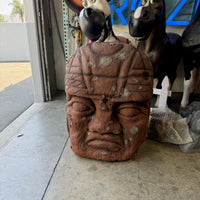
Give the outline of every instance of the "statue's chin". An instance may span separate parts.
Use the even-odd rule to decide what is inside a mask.
[[[140,36],[142,37],[135,37],[133,38],[137,41],[142,41],[147,39],[149,37],[145,36]]]
[[[96,41],[100,38],[101,34],[96,35],[91,33],[92,32],[86,33],[88,32],[84,32],[84,33],[89,40]]]

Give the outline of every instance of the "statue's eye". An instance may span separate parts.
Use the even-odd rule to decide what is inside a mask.
[[[82,1],[83,8],[84,6],[86,8],[88,5],[87,1]]]
[[[79,102],[74,102],[72,105],[72,109],[77,112],[86,112],[91,110],[91,108],[83,103]]]
[[[142,5],[145,5],[147,1],[148,0],[142,0]]]
[[[128,105],[123,105],[119,106],[119,108],[117,110],[117,114],[120,116],[128,117],[130,118],[135,116],[141,113],[140,109],[131,105],[130,105],[126,104]]]
[[[157,0],[150,0],[150,3],[153,4],[157,2]]]
[[[69,102],[68,100],[67,107],[72,109],[69,109],[74,112],[74,113],[86,115],[89,115],[94,112],[95,108],[95,107],[91,100],[89,99],[80,97],[72,96],[72,97]]]

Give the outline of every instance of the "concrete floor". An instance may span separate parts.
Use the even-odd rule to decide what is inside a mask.
[[[125,162],[105,162],[81,158],[75,155],[70,148],[70,142],[66,128],[65,117],[65,103],[64,96],[62,95],[51,102],[40,104],[35,104],[26,112],[0,134],[0,199],[3,200],[104,200],[128,200],[132,199],[137,200],[200,200],[200,154],[185,154],[181,152],[178,146],[166,144],[162,144],[148,140],[143,144],[134,158]]]

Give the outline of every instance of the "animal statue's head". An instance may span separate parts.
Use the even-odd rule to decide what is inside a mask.
[[[116,37],[113,32],[112,29],[111,19],[109,1],[111,0],[82,0],[82,3],[84,7],[80,13],[79,17],[79,21],[82,32],[91,40],[95,40],[104,41],[109,39],[113,41],[113,40],[117,40]]]
[[[146,40],[150,35],[152,31],[156,26],[159,27],[163,27],[159,30],[163,31],[164,30],[165,32],[165,5],[164,0],[142,0],[142,5],[136,9],[137,10],[131,12],[129,24],[129,32],[131,36],[136,38],[138,40]]]

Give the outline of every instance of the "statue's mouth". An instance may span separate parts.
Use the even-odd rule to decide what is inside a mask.
[[[149,36],[150,35],[152,30],[153,30],[154,22],[155,24],[154,20],[148,20],[136,19],[132,17],[130,17],[129,26],[129,34],[133,37],[140,41],[142,40],[146,40]]]
[[[145,40],[146,37],[144,36],[142,37],[134,37],[136,41],[140,41]]]
[[[116,152],[120,151],[123,146],[124,145],[123,140],[122,134],[117,134],[117,135],[113,133],[102,134],[95,132],[88,132],[86,139],[86,144],[91,147],[98,149],[107,150],[107,151]]]

